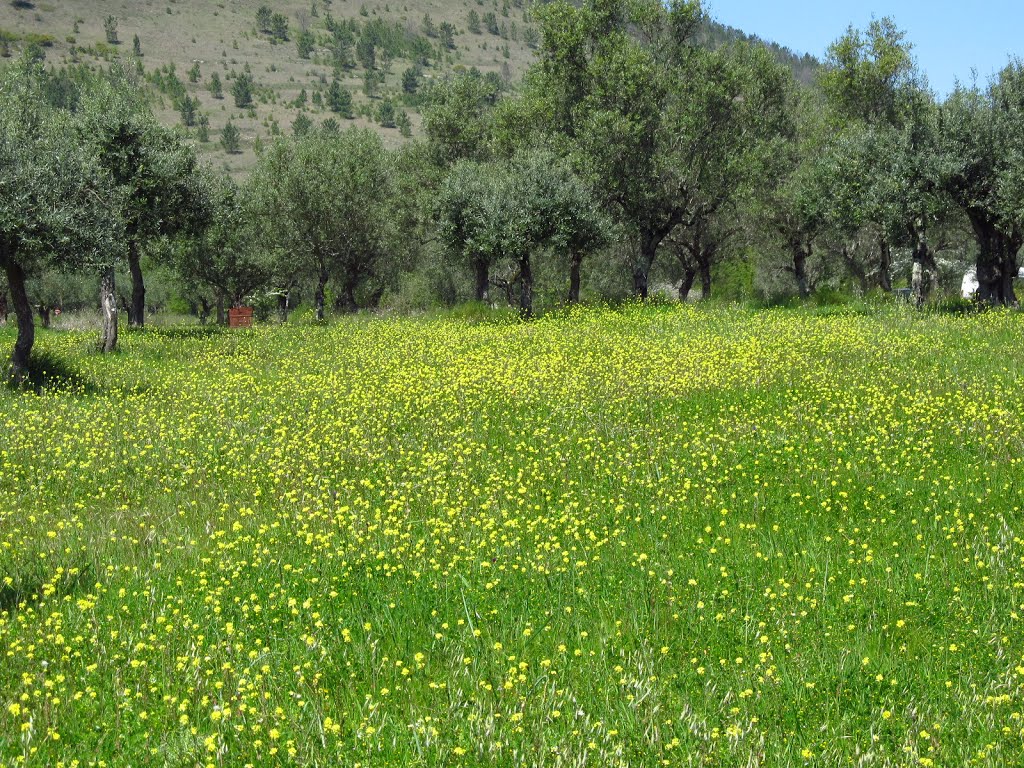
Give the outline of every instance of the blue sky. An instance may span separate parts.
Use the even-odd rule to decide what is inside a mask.
[[[983,83],[1006,64],[1010,56],[1024,54],[1024,4],[1019,0],[980,0],[974,3],[944,0],[871,0],[867,2],[784,0],[704,0],[705,10],[718,21],[783,45],[800,52],[822,57],[828,45],[843,33],[849,24],[862,29],[875,17],[890,16],[901,29],[905,30],[920,68],[927,74],[931,88],[942,98],[952,90],[955,80],[970,84],[972,68],[977,70],[979,81]]]

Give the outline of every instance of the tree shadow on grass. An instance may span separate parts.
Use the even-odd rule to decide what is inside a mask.
[[[38,604],[43,598],[43,589],[46,582],[38,578],[16,582],[12,584],[0,583],[0,613],[6,612],[11,614],[30,604]],[[57,599],[74,594],[90,584],[95,583],[95,577],[92,566],[88,564],[78,569],[75,573],[66,572],[54,585],[55,589],[51,596]]]
[[[226,327],[210,323],[205,325],[175,325],[163,327],[153,326],[141,330],[136,329],[129,332],[149,334],[169,339],[201,339],[219,335],[227,331]]]
[[[51,393],[61,393],[85,395],[99,394],[102,390],[98,385],[74,369],[64,360],[48,352],[35,352],[30,358],[28,376],[22,386],[33,390],[36,394]]]

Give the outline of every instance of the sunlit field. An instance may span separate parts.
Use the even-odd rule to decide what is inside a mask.
[[[582,311],[525,324],[432,319],[354,319],[320,327],[266,327],[243,333],[160,328],[124,336],[121,355],[100,357],[90,333],[43,333],[37,348],[66,389],[0,394],[0,763],[31,766],[520,765],[569,766],[1003,766],[1024,764],[1024,318],[1011,312],[959,318],[883,309],[868,315],[655,306]]]

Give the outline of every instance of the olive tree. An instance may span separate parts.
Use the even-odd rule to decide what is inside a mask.
[[[222,324],[225,306],[239,306],[245,299],[268,285],[270,277],[270,266],[257,238],[253,236],[253,226],[247,214],[245,191],[226,175],[205,172],[204,181],[209,191],[210,218],[204,226],[178,238],[172,247],[171,259],[175,269],[187,286],[193,289],[200,302],[212,292],[217,311],[217,321]]]
[[[715,51],[691,51],[687,68],[675,72],[681,78],[673,87],[667,118],[675,127],[678,145],[673,156],[683,166],[675,171],[681,180],[680,201],[686,204],[682,218],[666,240],[684,268],[680,296],[685,297],[696,276],[700,277],[703,299],[711,297],[712,267],[727,254],[726,246],[740,231],[738,212],[766,184],[779,152],[793,136],[794,82],[791,73],[775,61],[766,48],[742,43]]]
[[[605,204],[637,247],[630,260],[635,295],[646,299],[650,272],[662,241],[684,220],[691,203],[686,172],[694,158],[689,137],[680,132],[687,124],[677,119],[680,107],[686,104],[679,86],[697,81],[701,73],[695,66],[701,55],[690,39],[702,17],[698,1],[677,0],[666,7],[655,0],[635,2],[590,0],[578,6],[559,0],[536,9],[542,32],[539,60],[527,77],[526,98],[535,103],[531,110],[544,124],[544,129],[565,146],[596,189],[602,189]]]
[[[129,311],[129,324],[141,327],[145,320],[145,286],[141,263],[141,251],[148,242],[201,225],[207,214],[204,188],[197,173],[198,163],[195,150],[184,142],[172,131],[158,124],[137,91],[125,78],[121,77],[98,85],[82,112],[80,135],[89,142],[100,165],[106,170],[117,190],[121,217],[124,222],[132,296]]]
[[[82,139],[74,115],[47,107],[43,102],[34,71],[22,64],[0,75],[0,166],[5,170],[0,180],[0,266],[5,274],[19,330],[10,361],[10,375],[16,383],[25,379],[35,336],[33,313],[26,290],[26,277],[45,269],[69,270],[112,266],[119,253],[122,225],[107,172],[97,163],[90,146]]]
[[[515,268],[519,287],[519,307],[521,316],[526,320],[533,315],[533,258],[538,252],[548,250],[567,259],[570,273],[569,302],[578,301],[580,284],[579,268],[584,254],[606,243],[609,225],[591,191],[563,158],[548,149],[520,150],[509,159],[484,163],[463,160],[457,163],[440,188],[435,209],[440,237],[451,252],[462,258],[475,272],[475,299],[486,302],[490,268],[501,261]]]
[[[937,109],[912,56],[912,47],[889,17],[872,21],[864,32],[851,28],[829,47],[827,62],[818,81],[832,117],[833,141],[824,149],[833,159],[829,199],[841,202],[830,217],[846,254],[853,250],[850,244],[867,236],[875,241],[875,263],[865,266],[847,258],[851,270],[864,284],[870,276],[882,290],[892,290],[892,247],[908,247],[913,255],[913,285],[918,304],[924,299],[923,271],[936,269],[931,232],[940,228],[950,213],[949,199],[942,190],[943,162],[938,148]]]
[[[968,219],[978,247],[976,265],[979,299],[991,303],[1013,305],[1017,303],[1013,282],[1018,272],[1018,253],[1024,242],[1024,186],[1021,182],[1020,162],[1024,141],[1024,64],[1017,59],[1006,66],[986,89],[958,87],[940,109],[939,142],[945,164],[944,187],[956,205]]]
[[[489,301],[489,271],[496,256],[488,236],[488,228],[498,211],[496,168],[493,164],[461,159],[453,167],[441,185],[434,199],[434,214],[440,239],[450,254],[463,261],[472,270],[474,278],[474,300],[481,302]]]
[[[386,259],[389,242],[393,242],[392,160],[377,135],[365,129],[353,128],[334,135],[318,131],[294,140],[279,139],[265,151],[251,177],[253,214],[262,222],[263,233],[293,265],[301,265],[316,280],[315,305],[317,320],[324,319],[325,289],[331,279],[338,283],[340,305],[347,311],[357,310],[356,291]]]

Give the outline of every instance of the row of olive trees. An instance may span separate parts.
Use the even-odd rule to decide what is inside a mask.
[[[764,48],[744,44],[711,52],[692,41],[702,15],[698,2],[676,3],[667,9],[654,0],[643,3],[550,3],[535,10],[543,34],[537,63],[532,67],[518,96],[498,102],[477,78],[462,77],[434,89],[424,117],[429,159],[448,174],[440,185],[435,213],[444,243],[473,269],[477,298],[486,298],[489,269],[502,261],[515,263],[523,315],[530,314],[530,254],[550,254],[563,261],[569,273],[568,302],[579,300],[581,262],[585,254],[600,254],[606,261],[621,260],[621,249],[601,248],[609,243],[632,243],[620,268],[629,272],[636,297],[648,297],[652,270],[660,254],[669,253],[685,294],[699,275],[705,294],[709,294],[712,268],[725,252],[724,241],[738,236],[737,211],[751,208],[779,149],[791,137],[796,88],[791,76]]]
[[[863,33],[851,28],[832,45],[815,87],[805,88],[763,47],[743,43],[708,51],[693,40],[703,13],[697,0],[591,3],[552,2],[536,10],[542,33],[539,57],[516,95],[502,99],[487,78],[473,71],[433,85],[424,114],[425,142],[388,153],[372,135],[355,131],[338,137],[315,131],[293,142],[279,142],[264,153],[243,194],[249,237],[269,253],[274,286],[282,294],[300,281],[313,281],[317,317],[322,319],[329,284],[335,288],[336,308],[352,310],[361,290],[372,305],[404,269],[419,268],[433,242],[463,271],[477,300],[489,300],[492,286],[501,288],[527,318],[532,313],[536,259],[567,275],[566,301],[578,301],[584,256],[629,274],[635,296],[647,297],[654,267],[678,282],[681,298],[699,281],[702,296],[710,296],[713,273],[723,260],[755,254],[767,265],[790,275],[794,291],[806,297],[827,279],[863,290],[892,288],[895,253],[910,254],[912,287],[920,302],[936,278],[939,252],[973,237],[981,299],[1011,304],[1024,218],[1022,66],[1013,61],[988,88],[960,88],[940,106],[917,69],[903,34],[888,18],[873,22]]]
[[[16,381],[25,377],[34,340],[33,314],[26,289],[26,280],[41,273],[89,270],[101,274],[100,302],[104,319],[100,346],[103,351],[112,351],[117,345],[117,311],[114,282],[115,266],[126,265],[133,280],[129,319],[134,326],[144,323],[145,286],[140,264],[142,250],[153,241],[202,228],[209,213],[208,189],[193,150],[154,120],[130,75],[120,69],[75,85],[73,94],[64,88],[56,99],[51,76],[37,62],[27,59],[4,71],[0,80],[0,139],[6,178],[0,188],[0,258],[18,325],[18,336],[11,359],[11,374]]]
[[[60,81],[31,62],[12,67],[0,77],[3,168],[10,169],[0,187],[0,261],[20,330],[11,361],[16,378],[24,376],[35,332],[27,282],[35,275],[74,270],[100,274],[104,350],[116,346],[115,268],[125,267],[131,279],[130,324],[141,327],[146,313],[145,261],[172,268],[182,292],[222,309],[266,290],[285,298],[298,285],[312,285],[316,317],[322,320],[331,292],[338,311],[373,305],[410,269],[421,269],[438,248],[483,302],[497,286],[526,318],[533,313],[536,267],[564,275],[566,302],[579,301],[583,262],[628,275],[635,296],[647,298],[655,269],[677,281],[683,299],[698,280],[705,298],[721,262],[751,253],[789,274],[795,291],[805,297],[828,276],[890,290],[895,250],[911,254],[914,292],[922,301],[939,252],[952,241],[973,237],[982,299],[1014,304],[1013,280],[1024,232],[1024,67],[1013,61],[988,88],[960,88],[941,106],[922,82],[902,33],[886,18],[862,32],[851,29],[833,45],[815,88],[801,88],[764,47],[741,44],[709,51],[692,42],[702,12],[696,0],[676,2],[610,0],[573,5],[558,0],[536,10],[542,33],[539,57],[516,95],[502,99],[487,78],[473,71],[433,85],[424,114],[425,140],[391,152],[368,130],[311,130],[292,140],[280,139],[262,151],[252,174],[240,185],[200,165],[193,147],[155,121],[141,92],[124,72]]]
[[[911,289],[920,304],[936,280],[938,251],[953,241],[973,238],[980,299],[991,303],[1016,304],[1013,286],[1024,221],[1020,158],[1024,140],[1024,68],[1013,60],[986,88],[959,86],[943,104],[937,102],[917,68],[904,34],[888,18],[872,22],[864,32],[851,28],[832,45],[816,89],[804,94],[796,114],[797,133],[788,154],[782,154],[770,203],[776,229],[791,243],[791,269],[804,295],[808,292],[810,255],[816,250],[832,250],[863,290],[872,285],[891,290],[893,249],[909,252],[911,261]]]
[[[15,381],[26,377],[36,329],[30,291],[51,284],[51,278],[85,272],[100,276],[99,304],[103,315],[100,349],[111,352],[117,345],[118,317],[115,273],[125,268],[132,279],[128,313],[130,326],[143,326],[146,315],[145,263],[173,273],[180,293],[204,303],[212,296],[222,318],[224,305],[236,305],[256,293],[271,290],[285,296],[298,282],[312,278],[316,283],[316,314],[322,320],[328,281],[337,285],[337,308],[355,310],[358,292],[371,283],[369,303],[378,299],[405,264],[415,223],[397,153],[386,152],[376,134],[356,129],[342,133],[317,131],[294,141],[280,140],[263,152],[253,173],[240,185],[198,163],[194,147],[155,121],[140,91],[118,70],[76,84],[72,93],[62,82],[61,99],[53,98],[53,73],[27,61],[4,71],[0,85],[0,159],[6,175],[0,186],[0,263],[4,278],[4,320],[8,292],[19,329],[9,368]],[[45,324],[50,310],[45,298],[35,303]]]
[[[986,87],[960,87],[940,105],[917,68],[904,34],[888,19],[874,20],[864,32],[851,28],[832,45],[814,87],[804,87],[762,47],[740,44],[708,51],[693,42],[702,11],[697,0],[624,2],[591,0],[578,5],[558,0],[535,10],[543,34],[538,57],[517,96],[500,101],[468,75],[435,88],[424,115],[429,160],[441,170],[436,212],[444,242],[472,268],[478,298],[486,295],[489,268],[501,260],[522,263],[497,234],[516,226],[511,182],[528,153],[547,153],[545,176],[575,179],[591,196],[604,223],[599,228],[629,246],[622,269],[629,270],[635,296],[646,298],[655,264],[677,280],[683,297],[699,277],[703,296],[710,295],[713,269],[725,258],[757,252],[759,260],[791,276],[793,288],[804,298],[827,279],[864,291],[893,289],[895,253],[909,259],[911,286],[919,304],[936,281],[941,251],[973,252],[981,300],[1014,305],[1018,253],[1024,238],[1024,66],[1015,59]],[[510,241],[533,252],[553,252],[547,236],[516,234]],[[583,251],[594,252],[602,239],[585,237]],[[620,252],[606,250],[606,260],[621,259]]]

